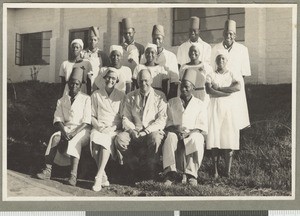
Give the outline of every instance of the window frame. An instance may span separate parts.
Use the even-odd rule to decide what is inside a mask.
[[[20,34],[21,33],[16,33],[15,38],[15,65],[22,66],[41,65],[50,65],[51,47],[50,40],[51,42],[52,34],[52,30],[44,30],[46,31],[32,32],[28,33],[24,33]],[[41,46],[40,44],[39,50],[40,48],[40,56],[42,61],[43,59],[43,57],[49,57],[49,62],[48,62],[44,60],[46,62],[35,62],[33,61],[29,63],[25,63],[24,56],[25,56],[24,52],[25,47],[24,44],[25,42],[24,41],[26,36],[30,37],[30,35],[34,35],[35,34],[40,34],[41,39],[40,40]],[[49,54],[43,54],[43,49],[49,49]],[[44,46],[44,41],[49,41],[49,46]],[[50,37],[48,38],[43,35],[47,33],[50,33]]]
[[[172,13],[172,23],[173,21],[172,30],[172,46],[178,46],[181,44],[175,44],[175,35],[178,34],[187,34],[189,33],[185,31],[181,32],[175,32],[175,22],[178,21],[188,21],[192,15],[192,9],[196,9],[194,8],[173,8]],[[243,14],[245,15],[245,8],[243,8],[244,10],[243,12],[230,12],[231,9],[236,9],[234,8],[227,8],[226,6],[227,11],[226,14],[210,15],[204,17],[200,17],[200,20],[204,18],[208,18],[215,17],[224,16],[226,15],[228,20],[233,15],[238,15]],[[189,15],[188,13],[187,19],[176,19],[175,21],[175,14],[177,9],[188,9]],[[200,27],[200,34],[203,32],[215,31],[219,31],[222,30],[222,32],[224,28],[221,28],[201,30],[201,24]],[[240,29],[245,28],[245,24],[242,26],[238,26],[235,28]],[[237,37],[236,41],[243,42],[246,40],[244,39],[242,40]],[[205,9],[212,9],[210,8],[202,8]],[[207,42],[210,43],[215,43],[213,42]]]

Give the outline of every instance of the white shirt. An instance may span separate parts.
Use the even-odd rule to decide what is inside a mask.
[[[90,96],[87,95],[83,93],[79,92],[76,96],[74,101],[72,105],[71,103],[70,96],[68,95],[63,95],[57,102],[56,110],[54,114],[54,118],[53,123],[59,122],[63,122],[67,127],[78,126],[82,124],[82,123],[91,124],[91,101]]]
[[[59,74],[60,77],[65,77],[65,80],[68,81],[72,71],[73,67],[75,63],[76,62],[65,61],[63,62],[62,63],[60,67]]]
[[[127,94],[125,99],[123,111],[123,118],[122,122],[125,130],[132,129],[137,129],[139,130],[144,128],[148,130],[150,133],[159,130],[163,130],[166,124],[167,117],[166,110],[167,107],[165,95],[161,91],[155,90],[151,87],[144,109],[141,104],[142,97],[140,93],[140,88]]]
[[[149,69],[150,72],[152,77],[153,81],[151,86],[154,88],[162,88],[162,81],[166,79],[170,79],[168,72],[164,69],[164,67],[160,65],[152,66],[148,66],[140,64],[134,69],[132,77],[133,79],[137,79],[138,74],[140,70],[145,69]]]
[[[211,46],[207,43],[205,42],[199,37],[197,41],[196,42],[192,42],[189,40],[185,42],[178,47],[177,56],[177,58],[178,64],[182,65],[187,63],[191,61],[190,60],[188,53],[191,46],[194,45],[198,47],[200,52],[199,59],[201,62],[205,62],[209,64],[210,64],[211,52]]]
[[[211,65],[215,71],[216,65],[215,61],[218,49],[219,50],[224,50],[228,51],[229,57],[227,65],[227,68],[233,72],[236,72],[243,76],[251,76],[251,72],[250,65],[249,56],[247,47],[239,43],[235,42],[233,44],[230,50],[226,49],[223,45],[223,42],[220,43],[215,45],[212,50],[211,61]]]
[[[137,47],[133,44],[128,45],[128,46],[124,43],[122,44],[123,50],[123,56],[121,65],[129,67],[132,72],[138,63],[139,65],[139,51]],[[132,60],[130,63],[129,59],[133,59]]]
[[[167,126],[178,125],[190,130],[195,129],[200,129],[205,133],[209,132],[208,131],[207,108],[201,100],[193,96],[192,97],[187,106],[184,110],[180,97],[176,97],[169,100],[168,105],[167,112],[168,118],[167,122]]]
[[[175,83],[179,82],[179,78],[178,65],[177,59],[175,54],[165,49],[163,49],[163,51],[159,54],[157,56],[155,63],[159,65],[164,66],[164,69],[168,72],[170,79],[170,83]],[[141,59],[141,64],[145,64],[146,62],[145,56],[143,55]]]
[[[179,72],[180,80],[181,80],[186,69],[190,68],[197,69],[198,71],[195,84],[195,90],[193,94],[196,98],[198,98],[203,101],[206,105],[207,106],[209,101],[209,97],[207,93],[206,92],[205,86],[206,78],[207,74],[209,74],[213,72],[211,67],[209,64],[205,63],[201,63],[197,65],[182,65]]]

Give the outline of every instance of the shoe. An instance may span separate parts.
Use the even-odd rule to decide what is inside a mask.
[[[72,186],[76,186],[77,181],[77,177],[73,174],[71,174],[68,180],[68,184]]]
[[[94,186],[93,184],[92,190],[96,192],[98,192],[103,188],[101,187],[106,187],[110,186],[110,182],[108,180],[106,175],[104,176],[102,176],[101,180],[100,178],[96,176],[95,179]]]
[[[165,186],[171,186],[173,183],[173,181],[169,180],[171,179],[166,178],[163,183]]]
[[[95,179],[94,185],[92,186],[92,190],[96,192],[99,192],[102,188],[101,183],[102,185],[102,179],[96,176]]]
[[[51,168],[45,168],[42,170],[43,171],[37,174],[36,175],[37,178],[43,180],[50,179],[51,177]]]
[[[197,179],[194,177],[189,177],[188,180],[188,184],[190,184],[192,186],[197,186],[198,184]]]
[[[102,175],[102,179],[101,183],[102,181],[101,186],[104,187],[109,187],[110,186],[110,182],[109,182],[107,177],[105,174],[103,177]]]
[[[165,179],[163,183],[165,186],[170,186],[174,183],[176,178],[175,179],[176,172],[170,171],[172,172],[168,172],[166,175]]]

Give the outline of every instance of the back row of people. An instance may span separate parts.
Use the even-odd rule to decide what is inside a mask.
[[[164,55],[165,65],[157,68],[157,56],[166,50],[161,46],[164,35],[163,27],[159,25],[154,26],[152,34],[154,44],[147,44],[144,56],[139,49],[128,48],[137,52],[139,61],[145,61],[144,65],[135,64],[128,72],[121,72],[122,65],[120,61],[127,50],[120,46],[115,45],[111,46],[109,67],[100,67],[99,74],[95,79],[91,61],[82,60],[77,51],[77,44],[83,48],[82,40],[74,40],[71,44],[75,58],[73,67],[74,73],[81,74],[80,87],[84,92],[91,93],[93,88],[97,89],[92,96],[91,122],[93,126],[91,137],[91,152],[97,163],[99,169],[95,179],[94,190],[100,190],[102,185],[107,185],[108,181],[104,169],[110,154],[122,164],[125,160],[133,169],[137,164],[144,163],[151,171],[156,164],[159,151],[163,151],[163,165],[168,178],[164,181],[168,184],[173,182],[172,173],[177,170],[174,152],[182,147],[179,142],[184,143],[184,152],[183,157],[186,165],[183,171],[188,177],[189,183],[196,185],[197,171],[201,164],[203,153],[204,136],[208,136],[206,142],[207,148],[213,150],[214,172],[216,178],[218,175],[219,149],[225,149],[226,169],[229,175],[233,150],[239,149],[239,130],[249,125],[249,119],[247,109],[247,104],[243,105],[238,94],[244,85],[242,75],[250,75],[250,68],[247,48],[234,42],[236,30],[235,22],[231,20],[226,21],[225,26],[223,43],[216,45],[213,52],[216,57],[211,63],[203,53],[210,52],[210,45],[199,46],[198,42],[206,44],[199,38],[199,18],[191,17],[190,40],[179,47],[178,52],[180,53],[188,47],[186,54],[189,58],[189,62],[183,63],[178,73],[176,55],[171,53]],[[53,141],[49,143],[48,154],[52,148],[54,143],[73,141],[74,133],[62,130],[62,125],[58,124],[61,136],[52,136]],[[72,170],[69,182],[74,185],[76,178],[75,172],[80,154],[77,148],[77,153],[72,158]],[[74,89],[72,82],[67,85],[64,98],[68,98],[72,108],[72,96]],[[165,96],[171,98],[177,95],[178,81],[180,77],[181,83],[179,96],[169,100],[167,113],[166,108]],[[127,31],[127,35],[131,36],[134,31],[127,19]],[[120,98],[133,89],[137,89],[126,96],[123,105]],[[112,139],[120,129],[125,130],[116,136],[114,145]],[[169,66],[166,66],[167,56],[172,56]],[[136,58],[126,58],[129,63],[135,62]],[[82,132],[85,125],[74,130]],[[111,122],[113,117],[113,125],[106,125],[106,121]],[[131,44],[125,41],[127,49]],[[114,117],[117,111],[120,119]],[[89,111],[84,111],[84,115],[88,115]],[[160,144],[165,137],[164,145]],[[153,89],[152,86],[165,93]],[[210,96],[210,103],[206,91]],[[70,116],[71,111],[66,110]],[[112,94],[117,91],[122,93]],[[241,95],[245,98],[245,92]],[[121,128],[118,122],[122,122]],[[114,116],[110,114],[113,110]],[[96,55],[102,58],[100,54]],[[159,75],[157,79],[155,75]],[[87,100],[84,104],[88,104]]]

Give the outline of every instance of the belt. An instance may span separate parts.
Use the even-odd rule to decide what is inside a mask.
[[[196,92],[198,90],[204,90],[206,88],[202,87],[198,87],[200,88],[195,88]]]

